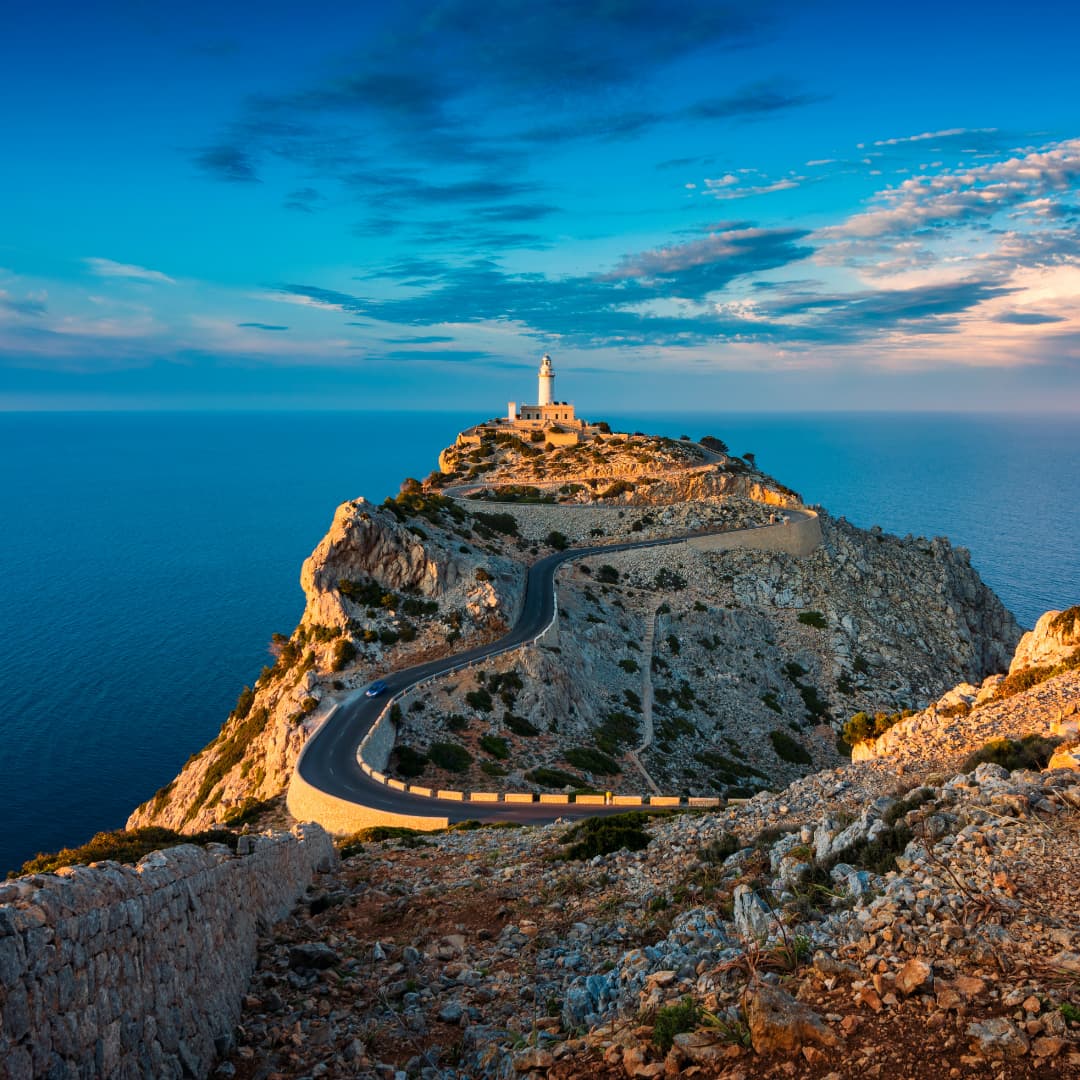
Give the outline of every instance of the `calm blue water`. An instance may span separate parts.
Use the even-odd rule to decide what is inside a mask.
[[[190,754],[214,737],[239,690],[265,664],[270,633],[291,630],[303,609],[299,565],[325,532],[338,502],[360,495],[381,501],[406,475],[423,476],[434,467],[437,452],[476,417],[446,414],[0,414],[0,494],[5,517],[0,539],[0,725],[4,738],[0,769],[5,826],[0,832],[0,869],[122,823],[131,809],[174,775]],[[678,435],[716,434],[805,496],[860,525],[931,536],[943,534],[971,548],[975,564],[1025,626],[1046,609],[1080,601],[1080,506],[1080,464],[1073,423],[1066,419],[857,416],[730,416],[610,416],[613,426]]]

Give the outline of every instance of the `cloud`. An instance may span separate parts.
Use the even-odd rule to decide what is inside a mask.
[[[1007,311],[992,317],[995,322],[1025,326],[1052,324],[1066,321],[1063,316],[1033,312]]]
[[[877,147],[892,146],[914,143],[930,140],[952,139],[963,136],[990,134],[996,134],[999,129],[989,127],[985,128],[953,128],[930,132],[925,132],[914,135],[877,140],[872,144]]]
[[[0,290],[0,309],[22,316],[35,317],[43,316],[47,311],[47,306],[43,298],[27,297],[20,299],[13,298],[4,290]]]
[[[285,325],[270,324],[259,322],[242,322],[235,325],[240,328],[247,328],[256,329],[264,331],[276,331],[274,332],[288,331],[289,327]]]
[[[729,174],[718,179],[705,179],[706,194],[721,201],[750,197],[798,188],[806,178],[802,176],[790,177],[771,182],[743,187],[735,187],[729,186],[738,180]]]
[[[283,204],[285,209],[307,213],[312,213],[320,202],[324,201],[324,197],[313,187],[304,187],[289,192]]]
[[[852,216],[840,225],[823,228],[815,235],[819,240],[864,239],[903,236],[919,230],[988,220],[1000,212],[1053,194],[1068,192],[1080,179],[1080,139],[1053,144],[1020,156],[973,168],[950,170],[905,180],[898,187],[886,189],[877,196],[879,206]]]
[[[250,148],[238,144],[220,143],[199,151],[193,158],[195,164],[218,179],[230,182],[247,183],[257,183],[259,180]]]
[[[143,281],[155,283],[176,284],[174,279],[159,271],[146,268],[137,265],[120,263],[106,258],[90,257],[83,260],[95,276],[106,278],[118,278]]]

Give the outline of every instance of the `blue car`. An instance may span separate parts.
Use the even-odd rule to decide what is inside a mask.
[[[387,687],[386,683],[381,680],[377,680],[370,685],[365,692],[365,696],[370,697],[377,697],[386,691]]]

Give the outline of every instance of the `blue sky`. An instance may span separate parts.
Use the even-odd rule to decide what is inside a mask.
[[[125,3],[22,5],[7,14],[0,49],[5,164],[0,175],[0,408],[468,407],[488,414],[531,394],[538,355],[553,353],[561,391],[585,412],[640,410],[906,409],[1080,411],[1080,88],[1075,59],[1080,14],[1063,3],[973,4],[550,2],[448,0],[442,3],[255,5]]]

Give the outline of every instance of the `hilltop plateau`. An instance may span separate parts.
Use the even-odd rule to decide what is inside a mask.
[[[278,804],[302,747],[333,705],[388,672],[498,638],[521,614],[528,566],[548,553],[574,547],[673,538],[687,542],[574,559],[558,572],[558,622],[537,646],[517,650],[415,692],[395,706],[395,746],[386,772],[433,788],[748,795],[840,761],[837,732],[850,715],[922,708],[958,681],[977,682],[1006,667],[1020,629],[971,566],[968,553],[943,539],[897,538],[804,509],[797,495],[710,436],[698,442],[602,431],[569,446],[523,437],[493,422],[462,434],[425,481],[406,479],[399,494],[378,506],[359,499],[344,503],[300,574],[307,607],[293,634],[273,636],[274,663],[242,694],[218,737],[129,819],[129,827],[161,825],[188,831],[282,817]]]

